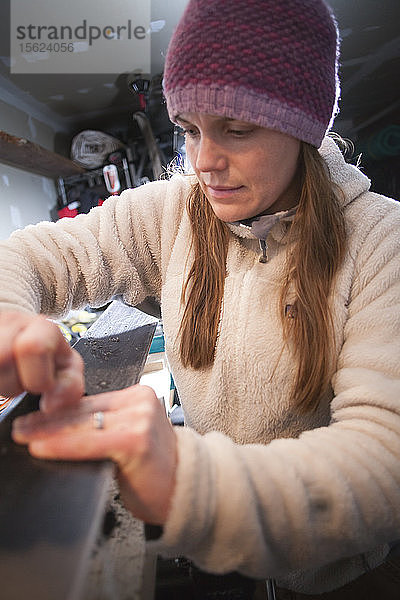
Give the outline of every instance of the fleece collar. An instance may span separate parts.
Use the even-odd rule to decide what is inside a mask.
[[[341,188],[343,192],[343,206],[346,206],[356,198],[370,189],[370,181],[367,176],[362,173],[359,168],[346,162],[342,154],[335,141],[327,135],[324,139],[319,151],[322,156],[325,160],[327,165],[333,182]]]
[[[231,224],[250,228],[252,235],[260,240],[266,240],[267,237],[271,229],[280,221],[287,220],[291,221],[296,212],[297,207],[284,211],[282,211],[271,214],[262,214],[245,220],[233,222]]]
[[[245,228],[250,232],[252,236],[258,239],[262,253],[260,260],[263,263],[268,261],[266,240],[271,230],[281,222],[282,226],[284,222],[288,223],[292,221],[298,207],[295,207],[286,211],[282,211],[272,214],[262,214],[245,220],[228,223],[228,226],[233,227],[240,227]],[[281,239],[283,239],[284,232],[281,232]]]

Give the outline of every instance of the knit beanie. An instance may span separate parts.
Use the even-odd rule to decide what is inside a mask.
[[[326,132],[330,127],[336,112],[339,89],[337,73],[338,55],[338,39],[336,22],[331,11],[323,0],[190,0],[171,39],[166,56],[163,85],[169,116],[173,122],[180,113],[197,112],[229,117],[280,131],[319,147]]]

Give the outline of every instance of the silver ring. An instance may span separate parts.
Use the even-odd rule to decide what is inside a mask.
[[[100,411],[93,413],[93,427],[96,429],[104,429],[104,412]]]

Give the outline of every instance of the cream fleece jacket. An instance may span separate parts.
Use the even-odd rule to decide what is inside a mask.
[[[113,197],[87,215],[25,228],[0,245],[0,310],[14,309],[58,315],[82,305],[101,306],[116,294],[133,306],[150,295],[161,301],[167,355],[185,412],[186,427],[177,429],[179,459],[174,496],[162,538],[149,544],[164,555],[186,555],[202,568],[216,573],[234,570],[256,578],[273,577],[284,587],[307,593],[320,593],[340,586],[382,562],[388,551],[387,543],[400,538],[400,204],[369,191],[369,181],[358,169],[345,163],[333,140],[326,138],[321,148],[334,180],[343,189],[349,248],[332,296],[338,350],[336,371],[332,381],[332,393],[322,400],[316,413],[302,415],[290,404],[289,391],[294,372],[293,363],[283,343],[279,317],[279,283],[289,242],[285,222],[275,225],[268,237],[269,262],[261,265],[258,241],[240,227],[231,226],[223,309],[214,366],[201,372],[183,368],[179,360],[177,336],[181,315],[180,294],[190,263],[190,226],[184,205],[192,178],[177,175]]]

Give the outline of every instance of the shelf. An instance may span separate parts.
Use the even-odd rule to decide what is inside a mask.
[[[17,137],[0,130],[0,162],[27,171],[46,177],[54,179],[60,177],[65,177],[85,173],[84,169],[65,157],[50,151],[24,138]]]

